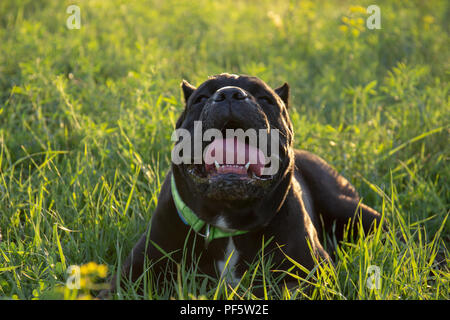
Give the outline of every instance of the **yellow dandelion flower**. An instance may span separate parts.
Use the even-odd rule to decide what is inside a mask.
[[[98,265],[94,262],[89,262],[87,265],[88,274],[89,273],[95,273],[97,269]]]
[[[86,264],[85,264],[80,267],[80,274],[83,275],[87,275],[92,274],[97,272],[98,264],[94,262],[90,262]]]
[[[433,16],[429,15],[427,15],[423,17],[423,22],[427,24],[431,24],[434,23],[434,19],[435,20]]]
[[[80,274],[83,275],[87,275],[88,273],[88,266],[89,265],[85,264],[81,266],[80,267]]]
[[[363,25],[364,23],[365,22],[363,18],[357,18],[356,20],[358,25]]]
[[[351,31],[354,36],[357,37],[359,36],[360,32],[358,29],[352,29]]]
[[[80,278],[79,282],[80,288],[86,288],[88,284],[89,280],[88,282],[87,279],[83,277],[81,278]]]
[[[348,30],[349,29],[348,26],[344,25],[340,25],[339,28],[340,31],[344,33],[346,33]]]
[[[107,274],[108,267],[105,265],[98,265],[97,272],[98,272],[98,276],[102,278],[105,278]]]
[[[342,22],[346,23],[347,25],[349,22],[349,21],[348,17],[344,16],[343,18],[342,16]]]
[[[367,13],[365,8],[361,6],[357,5],[358,6],[350,6],[350,12],[355,13],[365,13],[363,14]]]

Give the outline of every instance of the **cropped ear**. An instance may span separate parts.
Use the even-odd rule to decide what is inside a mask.
[[[289,83],[284,83],[283,85],[279,87],[274,90],[280,97],[283,101],[286,107],[290,106],[289,105],[288,101],[289,101],[290,88],[288,84]]]
[[[183,80],[181,84],[181,87],[183,91],[183,92],[184,97],[185,99],[186,104],[188,100],[191,95],[196,89],[195,87],[185,80]]]

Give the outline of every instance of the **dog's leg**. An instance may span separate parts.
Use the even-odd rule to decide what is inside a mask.
[[[319,157],[306,151],[296,150],[295,155],[296,170],[298,170],[308,185],[315,208],[321,216],[323,220],[326,232],[330,233],[334,227],[335,234],[337,241],[342,240],[345,225],[351,222],[356,229],[360,217],[364,231],[367,234],[376,222],[378,226],[382,216],[375,210],[360,202],[360,198],[354,187],[342,176],[327,163]]]

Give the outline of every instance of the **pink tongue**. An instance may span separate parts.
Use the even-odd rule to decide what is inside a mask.
[[[226,164],[215,170],[219,173],[227,173],[246,174],[248,169],[245,169],[245,165],[250,162],[249,170],[260,176],[262,168],[264,167],[265,159],[264,153],[259,149],[255,147],[238,140],[237,138],[230,138],[226,139],[216,139],[206,147],[205,156],[204,158],[207,172],[212,171],[215,167],[215,161],[221,165]]]

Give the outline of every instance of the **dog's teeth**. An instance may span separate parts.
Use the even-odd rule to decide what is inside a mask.
[[[248,162],[245,166],[246,170],[248,170],[250,165],[250,162]]]
[[[220,168],[220,164],[216,161],[214,161],[214,162],[216,169],[219,169]]]

